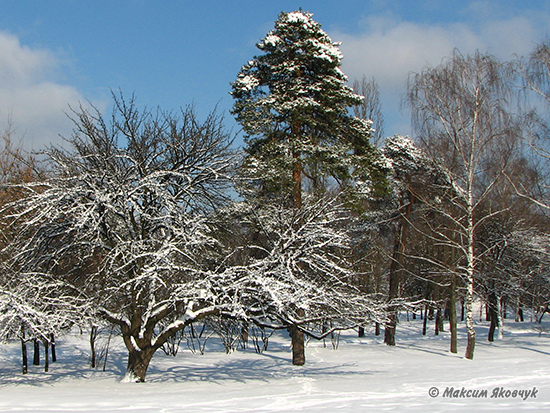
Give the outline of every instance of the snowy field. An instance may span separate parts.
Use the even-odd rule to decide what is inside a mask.
[[[20,345],[16,342],[0,346],[0,412],[120,412],[282,412],[293,411],[312,412],[327,411],[350,412],[385,411],[490,411],[550,410],[550,331],[550,324],[543,324],[542,335],[533,322],[516,323],[506,319],[504,339],[490,343],[486,341],[488,322],[479,322],[476,330],[478,342],[473,362],[463,358],[466,339],[464,325],[459,326],[459,355],[448,353],[449,332],[433,336],[433,321],[427,336],[421,336],[421,320],[402,320],[398,327],[397,346],[391,349],[370,331],[360,340],[352,331],[341,335],[338,350],[333,350],[329,339],[325,348],[322,342],[310,341],[306,350],[307,364],[303,367],[292,366],[288,338],[279,333],[270,338],[268,351],[258,355],[251,348],[226,355],[218,340],[210,338],[205,355],[191,353],[183,342],[181,352],[174,358],[159,351],[153,358],[145,383],[121,383],[125,368],[125,353],[117,338],[105,372],[88,367],[89,352],[87,335],[59,339],[57,346],[58,361],[50,366],[50,373],[44,373],[43,366],[29,366],[29,375],[20,374]],[[29,357],[32,364],[32,346],[29,344]]]

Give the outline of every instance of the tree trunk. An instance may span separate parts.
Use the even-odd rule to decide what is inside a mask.
[[[92,326],[91,328],[90,335],[90,339],[91,359],[91,367],[94,368],[96,367],[96,356],[95,343],[97,335],[98,327],[96,326]]]
[[[490,311],[490,325],[488,333],[488,340],[489,342],[493,342],[494,340],[494,334],[496,327],[496,315],[494,309],[491,308]]]
[[[380,335],[380,324],[381,323],[377,322],[375,324],[375,335],[378,336]]]
[[[35,337],[34,342],[34,348],[33,361],[33,365],[40,365],[40,351],[38,338],[37,340]]]
[[[297,151],[293,149],[293,156],[294,160],[293,169],[293,197],[294,207],[298,209],[302,209],[302,169],[301,154]],[[296,325],[292,325],[290,328],[291,339],[292,343],[292,365],[305,365],[305,348],[304,335],[302,331],[298,329]],[[301,140],[301,125],[299,121],[294,121],[292,125],[292,135],[294,140],[298,142]],[[303,316],[303,310],[299,309],[297,313],[299,317]],[[301,77],[300,69],[298,69],[297,76]]]
[[[393,313],[389,315],[389,321],[385,328],[384,341],[384,343],[390,346],[395,346],[395,333],[397,321],[397,315],[396,311],[391,312]]]
[[[523,322],[524,320],[523,310],[522,307],[521,301],[518,297],[517,304],[517,308],[516,313],[515,322],[519,322],[519,321]]]
[[[498,301],[498,305],[499,305],[497,313],[497,320],[498,336],[499,340],[503,340],[504,330],[504,324],[503,320],[506,316],[505,304],[503,298],[501,297],[496,301]]]
[[[358,337],[365,337],[365,330],[363,326],[359,326],[358,331]]]
[[[502,320],[500,312],[500,298],[494,293],[490,293],[489,298],[488,306],[490,317],[490,326],[488,336],[488,341],[493,342],[494,340],[494,334],[497,327],[499,331],[499,338],[502,338],[503,328],[502,324]]]
[[[402,221],[399,221],[398,227],[394,244],[393,258],[390,265],[389,284],[388,299],[391,300],[398,296],[399,286],[399,262],[401,254],[402,246],[403,227],[404,225]],[[394,306],[392,306],[388,309],[389,313],[389,320],[385,327],[384,343],[390,346],[395,346],[395,332],[398,319],[398,309]]]
[[[408,204],[406,206],[403,217],[399,221],[394,244],[393,256],[390,266],[388,299],[391,300],[398,297],[399,293],[400,274],[403,256],[405,249],[405,239],[407,238],[408,226],[408,219],[410,215],[414,198],[411,192],[409,194]],[[395,332],[398,319],[398,309],[394,307],[389,309],[390,314],[388,323],[385,329],[384,343],[391,346],[395,346]]]
[[[436,321],[436,328],[438,332],[444,332],[444,317],[443,317],[441,309],[438,308],[437,312]]]
[[[244,349],[248,348],[247,347],[249,336],[249,327],[248,322],[243,322],[241,326],[241,336],[242,348]]]
[[[301,366],[305,364],[305,348],[304,333],[295,325],[291,326],[292,348],[292,364],[295,365]]]
[[[155,352],[152,348],[145,350],[134,350],[136,349],[129,350],[128,362],[126,376],[126,381],[144,382],[149,364]]]
[[[293,168],[293,181],[294,189],[293,187],[294,204],[299,210],[302,205],[302,194],[301,189],[302,185],[302,181],[301,177],[302,173],[302,167],[299,155],[295,154],[295,160]]]
[[[21,339],[22,357],[22,374],[27,374],[28,370],[28,364],[27,349],[24,334],[23,332]]]
[[[51,352],[52,362],[56,362],[57,361],[56,352],[55,337],[54,333],[51,333],[50,343],[51,345]]]
[[[45,354],[45,358],[44,356],[45,362],[44,367],[44,371],[47,372],[49,371],[49,343],[47,339],[45,338],[44,337],[43,342]]]
[[[424,337],[427,333],[427,329],[428,314],[428,307],[426,304],[424,312],[423,327],[422,334]]]
[[[294,159],[292,175],[293,183],[293,197],[294,207],[301,209],[302,205],[302,167],[301,156],[300,152],[294,149],[292,155]],[[294,121],[292,125],[292,139],[297,142],[301,142],[301,125],[299,121]]]
[[[467,346],[465,356],[468,359],[473,359],[475,347],[475,335],[473,309],[474,295],[475,256],[474,243],[474,234],[473,201],[473,190],[469,187],[468,212],[468,225],[467,232],[468,238],[467,242],[466,267],[466,295],[465,299],[466,313],[467,341]],[[473,182],[472,178],[469,182]]]
[[[390,282],[388,294],[388,299],[392,300],[398,296],[399,292],[399,260],[401,255],[403,228],[403,222],[399,222],[393,249],[393,258],[390,267]],[[395,330],[397,326],[397,307],[392,306],[388,309],[389,315],[389,319],[384,329],[384,343],[390,346],[395,346]]]
[[[292,364],[294,365],[301,366],[305,364],[305,348],[304,333],[295,325],[290,326],[291,341],[292,339]],[[300,318],[304,316],[304,310],[300,309],[296,312]]]
[[[451,278],[450,294],[449,307],[449,318],[451,338],[450,345],[450,352],[456,354],[458,349],[457,348],[457,325],[456,302],[456,282],[455,275],[452,273]]]
[[[468,359],[473,359],[474,355],[475,345],[475,335],[474,322],[473,307],[474,289],[473,270],[468,276],[466,289],[465,306],[466,319],[467,335],[467,346],[465,356]]]

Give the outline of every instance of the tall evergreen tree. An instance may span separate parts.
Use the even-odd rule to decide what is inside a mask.
[[[301,209],[304,190],[320,196],[331,182],[358,190],[371,190],[374,178],[381,175],[376,173],[376,151],[369,141],[371,122],[349,115],[348,108],[361,103],[363,98],[346,85],[347,78],[340,68],[342,57],[337,44],[321,29],[321,25],[312,19],[312,13],[299,11],[281,13],[275,23],[275,28],[256,45],[265,54],[255,57],[243,66],[232,86],[232,95],[235,99],[233,111],[246,134],[246,155],[240,169],[242,194],[248,199],[281,202],[284,206]],[[305,363],[303,335],[296,324],[291,329],[294,364],[300,365]],[[300,315],[300,303],[296,303],[296,314]]]
[[[375,174],[375,152],[369,141],[371,122],[349,115],[348,108],[361,103],[363,98],[346,85],[347,78],[340,68],[342,57],[337,44],[321,29],[321,25],[312,19],[312,14],[300,11],[281,13],[275,23],[275,28],[256,45],[265,54],[255,57],[243,66],[236,80],[232,85],[232,95],[236,100],[232,111],[244,129],[247,156],[240,170],[244,178],[243,193],[247,195],[283,199],[299,209],[303,190],[322,191],[329,177],[334,178],[339,184],[348,184],[354,174],[362,177],[361,182],[370,184]]]

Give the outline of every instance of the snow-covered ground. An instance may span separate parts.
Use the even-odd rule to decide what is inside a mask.
[[[58,361],[52,364],[49,373],[44,373],[43,367],[29,366],[29,375],[20,374],[20,345],[16,342],[0,345],[0,411],[67,412],[113,412],[118,411],[153,412],[251,412],[298,411],[309,412],[330,411],[355,412],[378,411],[489,411],[550,410],[550,334],[545,331],[550,325],[544,324],[541,336],[535,329],[538,325],[530,322],[518,323],[506,319],[504,339],[490,344],[486,339],[488,323],[478,322],[475,358],[472,362],[463,358],[466,338],[464,326],[459,327],[459,355],[449,354],[449,332],[433,336],[433,321],[427,336],[421,336],[421,320],[402,320],[398,327],[397,346],[393,348],[387,346],[369,330],[365,338],[358,339],[353,332],[342,333],[338,350],[333,350],[329,340],[325,349],[322,342],[310,341],[307,348],[307,364],[302,367],[292,366],[288,338],[279,333],[271,337],[268,351],[258,355],[250,348],[227,355],[216,340],[211,338],[205,355],[193,354],[184,345],[176,358],[158,352],[154,357],[145,383],[121,383],[125,362],[124,348],[115,343],[105,372],[88,367],[89,350],[87,336],[67,337],[58,340]],[[480,398],[473,398],[474,390],[481,390]]]

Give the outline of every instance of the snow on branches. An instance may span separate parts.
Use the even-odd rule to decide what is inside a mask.
[[[241,265],[227,265],[225,275],[238,278],[240,299],[243,304],[243,311],[258,324],[275,328],[285,328],[296,324],[311,335],[320,336],[320,331],[314,331],[316,327],[325,328],[329,324],[334,328],[349,328],[359,324],[383,320],[385,316],[383,305],[353,286],[354,273],[349,253],[351,238],[348,230],[352,220],[338,199],[326,199],[316,200],[312,197],[307,197],[302,208],[286,208],[279,205],[264,205],[239,211],[247,217],[240,220],[248,223],[249,228],[241,229],[255,234],[256,243],[247,239],[242,247],[249,252],[248,259],[240,259]]]
[[[292,192],[295,205],[299,205],[302,187],[313,187],[316,191],[330,178],[349,188],[354,185],[347,185],[351,180],[358,179],[375,188],[383,180],[377,153],[369,141],[372,123],[349,115],[349,107],[361,104],[363,98],[357,94],[346,84],[347,78],[340,68],[342,56],[338,48],[338,44],[331,39],[312,18],[312,14],[300,11],[281,13],[275,23],[275,28],[256,45],[264,54],[257,56],[243,66],[232,86],[232,95],[235,100],[232,112],[246,133],[247,155],[240,170],[243,186],[239,188],[245,197],[250,197],[254,191],[261,196]]]
[[[185,314],[192,320],[216,310],[217,301],[205,292],[205,270],[213,259],[215,240],[205,219],[207,213],[227,199],[226,190],[230,184],[230,176],[236,157],[229,149],[230,139],[223,129],[219,118],[212,114],[201,125],[189,107],[179,116],[159,112],[139,111],[134,102],[115,96],[115,109],[109,126],[98,112],[75,112],[75,135],[69,140],[71,151],[53,148],[47,153],[53,172],[47,181],[25,186],[30,196],[13,204],[11,212],[12,225],[18,225],[22,231],[9,249],[11,270],[26,277],[33,273],[70,287],[73,297],[86,300],[91,316],[99,317],[119,326],[130,354],[129,369],[142,381],[144,377],[149,358],[167,337],[183,325],[175,324],[160,332],[155,329],[161,320]]]

